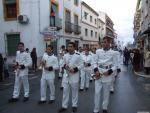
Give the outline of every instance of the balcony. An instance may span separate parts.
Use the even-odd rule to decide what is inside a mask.
[[[78,34],[76,35],[81,34],[81,27],[77,25],[74,25],[74,30],[73,30],[75,35],[76,34]]]
[[[54,17],[50,16],[50,27],[56,27],[58,31],[59,30],[62,29],[62,19],[58,18],[59,17]]]
[[[73,31],[73,24],[71,22],[67,21],[65,21],[65,32],[70,33],[74,32]]]

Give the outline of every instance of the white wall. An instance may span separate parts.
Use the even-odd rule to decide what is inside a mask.
[[[39,33],[44,29],[44,28],[49,26],[49,3],[50,5],[49,0],[43,0],[45,1],[39,0],[19,0],[19,16],[20,14],[25,15],[27,15],[29,19],[29,23],[25,25],[21,24],[16,21],[4,21],[3,12],[2,0],[1,0],[0,7],[0,26],[4,26],[2,27],[0,27],[0,45],[3,45],[0,47],[0,51],[2,51],[2,53],[5,53],[5,49],[4,36],[5,33],[9,33],[20,32],[20,37],[22,42],[24,42],[26,47],[28,47],[30,51],[31,51],[33,47],[36,47],[37,49],[38,56],[40,56],[43,54],[45,46],[45,43],[43,39],[43,35]]]
[[[99,35],[98,30],[98,16],[85,6],[83,4],[82,6],[82,13],[81,11],[82,15],[82,32],[81,30],[82,34],[83,40],[96,41],[100,40],[98,38],[98,33]],[[85,36],[85,29],[88,29],[88,36]],[[84,14],[84,12],[88,13],[87,18],[88,19],[85,19]],[[93,37],[91,37],[91,30],[93,30]],[[92,16],[92,23],[90,20],[90,16]],[[97,32],[97,37],[95,37],[95,32]],[[97,22],[95,25],[95,18]]]

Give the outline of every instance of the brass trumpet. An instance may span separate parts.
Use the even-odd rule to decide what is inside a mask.
[[[43,62],[42,60],[38,68],[40,70],[42,70],[44,68],[45,68],[46,63],[45,59]]]
[[[92,74],[92,76],[91,76],[93,80],[97,80],[101,78],[102,76],[101,72],[99,75]]]

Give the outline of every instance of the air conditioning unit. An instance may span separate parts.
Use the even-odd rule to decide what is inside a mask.
[[[19,15],[18,18],[17,18],[19,23],[24,24],[28,24],[29,20],[27,16],[28,15]]]

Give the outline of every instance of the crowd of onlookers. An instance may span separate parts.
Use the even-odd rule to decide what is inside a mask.
[[[144,73],[148,75],[149,73],[150,75],[150,48],[149,46],[144,49],[143,48],[137,49],[138,48],[131,49],[127,49],[126,46],[123,52],[123,61],[124,65],[128,66],[129,63],[131,63],[134,71],[138,72],[139,71],[144,71]]]

